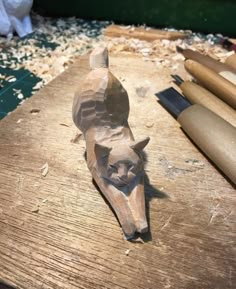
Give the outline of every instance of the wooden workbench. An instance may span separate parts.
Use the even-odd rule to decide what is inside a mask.
[[[73,143],[77,131],[71,119],[71,110],[73,95],[84,73],[88,71],[87,58],[81,58],[70,68],[0,122],[0,279],[21,289],[73,289],[77,288],[92,289],[102,288],[145,289],[206,289],[222,289],[235,288],[235,202],[235,189],[213,165],[205,158],[180,129],[178,124],[157,102],[154,93],[170,86],[172,81],[166,72],[156,68],[154,64],[145,62],[141,58],[119,55],[110,58],[111,69],[122,82],[130,97],[130,124],[136,138],[150,136],[151,140],[146,149],[148,159],[146,171],[149,178],[146,183],[147,212],[150,224],[150,233],[144,236],[144,244],[125,241],[121,229],[112,211],[93,184],[83,156],[86,143],[81,136]],[[139,96],[136,92],[142,86],[150,87],[145,96]],[[43,178],[40,168],[48,162],[48,174]]]

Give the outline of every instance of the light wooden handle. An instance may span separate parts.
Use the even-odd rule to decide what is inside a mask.
[[[222,72],[223,71],[231,71],[233,74],[236,71],[226,64],[222,63],[207,55],[204,55],[196,51],[194,51],[190,49],[185,49],[181,52],[186,59],[191,59],[205,66],[218,73]]]
[[[201,86],[197,84],[190,81],[184,81],[180,86],[181,89],[184,95],[194,104],[199,104],[204,106],[212,111],[236,127],[236,111],[233,109],[228,105],[209,91]]]
[[[230,178],[233,183],[236,184],[236,128],[231,125],[227,122],[211,111],[200,105],[196,104],[191,106],[186,109],[179,115],[178,120],[181,125],[183,129],[188,135],[198,146],[215,164],[224,174]]]
[[[187,60],[184,65],[185,65],[186,70],[201,84],[223,100],[235,109],[236,109],[236,86],[215,72],[199,63],[196,62],[192,60]]]
[[[235,73],[236,71],[236,53],[234,53],[234,54],[230,56],[226,59],[225,63],[233,69],[234,69]]]
[[[124,26],[113,25],[109,25],[104,31],[105,36],[112,37],[122,37],[133,38],[137,38],[141,40],[152,41],[154,41],[158,39],[168,39],[172,40],[186,38],[188,33],[184,33],[176,31],[167,31],[155,29],[151,29],[147,30],[145,28],[139,27],[134,27],[128,28]]]

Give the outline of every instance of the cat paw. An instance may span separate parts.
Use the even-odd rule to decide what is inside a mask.
[[[142,233],[146,233],[148,230],[148,225],[146,220],[144,220],[136,222],[136,224],[137,232]]]

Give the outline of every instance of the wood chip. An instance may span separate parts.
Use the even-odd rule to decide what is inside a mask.
[[[69,127],[70,126],[64,123],[60,123],[61,126]]]
[[[140,243],[144,244],[145,243],[141,237],[137,237],[139,238],[133,239],[130,241],[136,243]]]
[[[10,76],[5,79],[5,80],[9,82],[15,82],[16,80],[16,78],[12,76]]]
[[[38,109],[34,108],[36,109],[31,109],[30,112],[32,114],[38,114],[40,111],[40,109]]]
[[[17,96],[17,98],[22,100],[24,97],[25,96],[21,93],[20,92]]]
[[[78,143],[82,136],[82,133],[77,133],[74,138],[72,138],[70,142],[73,143]]]
[[[33,206],[31,210],[31,212],[36,213],[40,212],[39,211],[39,205],[38,204],[34,206]]]
[[[149,128],[153,127],[154,123],[152,122],[148,122],[144,125],[148,128]]]
[[[33,90],[38,90],[43,87],[43,81],[41,81],[37,83],[33,88]]]
[[[49,169],[49,166],[47,162],[40,168],[41,171],[41,175],[44,177],[46,177],[48,173]]]

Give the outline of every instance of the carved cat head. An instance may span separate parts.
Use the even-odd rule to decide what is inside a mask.
[[[144,148],[149,142],[150,138],[149,137],[138,142],[130,144],[125,143],[121,142],[113,147],[109,147],[99,144],[95,144],[95,153],[97,161],[97,168],[101,175],[100,176],[110,183],[118,187],[122,187],[128,185],[134,181],[135,177],[139,175],[143,172],[143,161],[141,153]]]

